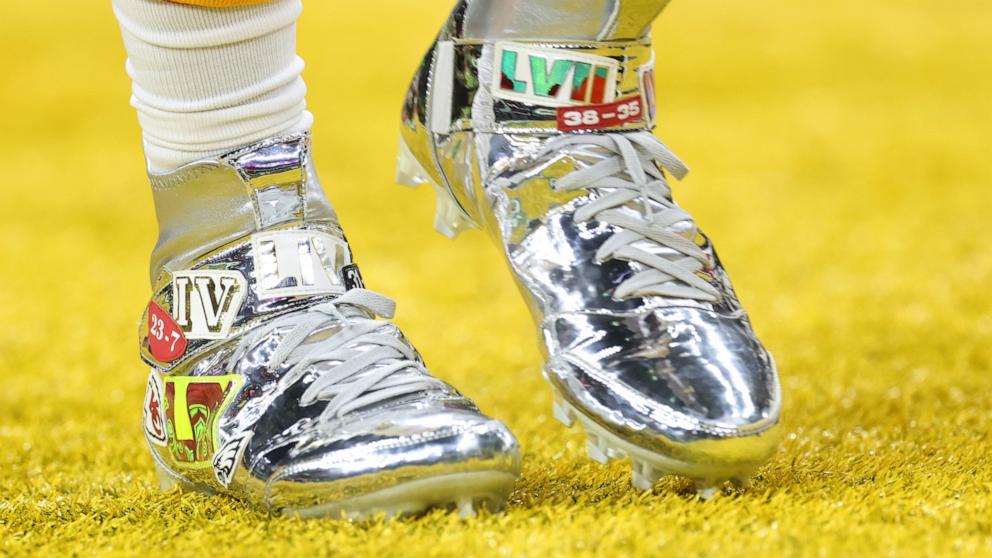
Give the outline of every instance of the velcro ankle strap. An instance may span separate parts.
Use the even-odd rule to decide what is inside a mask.
[[[648,39],[635,41],[585,42],[558,43],[509,41],[488,43],[441,41],[436,47],[430,85],[430,128],[434,133],[447,134],[459,131],[502,133],[547,133],[589,131],[620,131],[653,128],[655,115],[653,53]]]
[[[350,289],[362,287],[361,275],[352,260],[350,249],[339,229],[297,227],[258,232],[204,255],[186,269],[162,272],[139,326],[140,351],[143,358],[149,365],[166,372],[172,371],[187,361],[272,318],[335,298]]]

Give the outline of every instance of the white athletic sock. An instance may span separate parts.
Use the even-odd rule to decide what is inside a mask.
[[[128,56],[127,71],[133,82],[131,103],[137,110],[150,171],[167,171],[201,158],[218,155],[238,147],[278,134],[306,130],[312,126],[313,117],[305,108],[306,87],[300,75],[305,65],[296,53],[296,20],[303,9],[301,0],[281,0],[253,6],[221,9],[172,4],[159,0],[113,0],[113,8],[119,22]]]

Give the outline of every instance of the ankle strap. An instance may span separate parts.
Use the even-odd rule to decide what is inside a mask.
[[[575,42],[502,41],[490,42],[440,41],[435,47],[433,69],[430,82],[430,130],[436,133],[445,134],[461,131],[550,134],[559,132],[649,130],[653,128],[655,115],[653,56],[650,40],[646,38],[637,41]]]
[[[164,372],[170,372],[192,358],[208,351],[238,335],[280,315],[331,300],[351,289],[363,286],[360,272],[352,260],[351,251],[339,227],[308,227],[301,224],[291,227],[257,232],[203,255],[186,268],[179,270],[163,270],[153,290],[153,296],[139,324],[140,352],[146,363]]]

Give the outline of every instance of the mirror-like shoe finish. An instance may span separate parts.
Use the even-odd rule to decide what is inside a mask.
[[[561,37],[532,17],[527,32],[494,27],[480,36],[478,22],[466,21],[489,5],[481,0],[461,2],[429,51],[407,94],[402,119],[398,181],[405,185],[432,184],[439,194],[435,227],[449,238],[468,228],[483,227],[503,251],[540,330],[547,359],[544,373],[554,392],[555,416],[567,425],[580,422],[588,434],[590,456],[598,461],[630,456],[635,487],[648,488],[664,473],[690,476],[705,497],[726,480],[743,484],[777,447],[781,396],[774,362],[757,337],[708,238],[672,200],[666,178],[685,174],[680,161],[648,132],[653,126],[653,53],[645,31],[665,1],[610,1],[605,18],[580,37]]]
[[[153,297],[140,325],[141,354],[152,367],[144,404],[144,431],[164,489],[174,485],[241,498],[276,513],[353,518],[416,513],[433,507],[452,508],[467,516],[479,507],[501,509],[520,470],[518,442],[503,424],[484,416],[469,399],[428,373],[418,353],[394,325],[376,317],[390,318],[394,308],[390,300],[365,289],[348,245],[316,179],[309,156],[308,134],[271,139],[213,160],[197,162],[168,175],[152,177],[162,232],[153,260]],[[219,234],[220,241],[208,236],[187,215],[214,216],[201,226]]]

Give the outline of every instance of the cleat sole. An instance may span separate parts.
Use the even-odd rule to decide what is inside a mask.
[[[383,516],[387,519],[420,514],[435,509],[447,509],[458,512],[461,518],[475,517],[478,510],[484,509],[490,512],[497,512],[503,508],[516,479],[513,474],[498,472],[478,472],[453,474],[407,482],[399,485],[339,502],[334,502],[306,508],[285,508],[280,511],[284,515],[305,518],[334,517],[357,521],[372,519]]]
[[[275,512],[288,516],[294,516],[306,519],[325,517],[358,521],[376,518],[382,516],[388,519],[420,514],[436,509],[446,509],[457,512],[462,519],[476,517],[478,511],[483,509],[493,513],[502,510],[516,480],[514,475],[502,472],[492,472],[459,473],[417,480],[349,499],[305,508],[285,508]],[[212,488],[193,484],[179,478],[156,464],[160,488],[165,492],[177,486],[184,491],[196,492],[212,496],[217,494]]]
[[[631,483],[633,487],[642,490],[651,490],[660,479],[668,475],[677,475],[690,478],[696,487],[696,492],[700,499],[705,500],[717,494],[724,482],[729,481],[738,487],[744,487],[756,467],[745,470],[735,469],[716,473],[710,468],[683,461],[636,445],[622,439],[576,409],[561,397],[553,388],[553,411],[555,418],[569,428],[576,423],[581,425],[586,434],[588,442],[588,453],[591,459],[604,465],[612,460],[629,458],[631,465]]]

